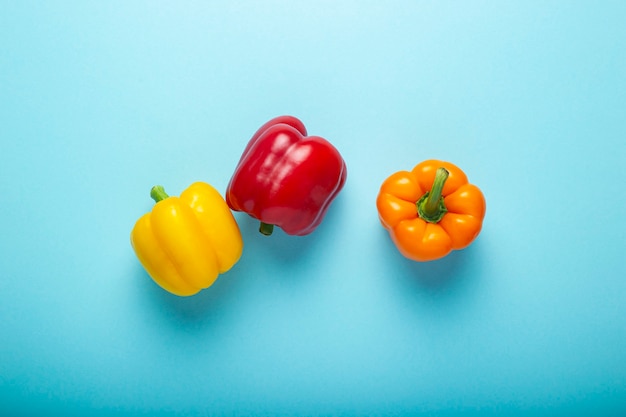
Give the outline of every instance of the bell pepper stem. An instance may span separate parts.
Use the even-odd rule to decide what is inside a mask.
[[[154,200],[154,201],[158,203],[160,201],[165,199],[169,197],[169,195],[165,192],[164,187],[160,185],[155,185],[151,190],[150,195]]]
[[[416,204],[419,216],[426,221],[432,223],[436,223],[440,221],[447,212],[442,193],[443,188],[449,176],[449,171],[442,167],[437,169],[431,190],[425,193]]]
[[[273,232],[274,226],[273,224],[270,224],[262,222],[261,221],[259,229],[260,233],[261,233],[266,236],[270,236]]]

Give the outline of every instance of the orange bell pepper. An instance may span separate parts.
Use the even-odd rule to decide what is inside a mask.
[[[435,160],[427,160],[415,166],[412,171],[400,171],[393,174],[383,182],[376,202],[380,221],[401,253],[407,258],[417,261],[428,261],[442,258],[452,251],[465,248],[476,238],[481,230],[486,209],[485,199],[479,188],[469,183],[466,175],[461,169],[452,163]]]

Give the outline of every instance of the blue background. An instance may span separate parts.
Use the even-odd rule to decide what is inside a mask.
[[[89,1],[4,1],[0,2],[0,414],[5,415],[294,415],[624,415],[626,411],[626,76],[626,1],[273,1],[269,2]],[[258,126],[280,113],[301,117],[310,133],[328,138],[342,153],[349,169],[348,182],[319,228],[308,237],[289,237],[279,230],[269,239],[258,234],[256,221],[237,213],[246,248],[239,263],[210,288],[191,298],[178,298],[158,288],[143,270],[130,247],[129,232],[138,217],[151,209],[150,186],[159,183],[175,196],[195,180],[207,181],[223,193],[245,145]],[[374,200],[382,180],[429,157],[449,160],[460,166],[487,197],[487,213],[483,230],[472,246],[434,263],[418,264],[401,257],[378,222]]]

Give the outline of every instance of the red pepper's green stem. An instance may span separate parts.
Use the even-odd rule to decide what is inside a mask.
[[[261,233],[266,236],[270,236],[273,232],[274,226],[273,224],[269,224],[262,222],[261,221],[259,229],[260,233]]]
[[[425,193],[416,204],[419,217],[430,223],[436,223],[440,221],[447,212],[442,193],[445,183],[449,176],[449,172],[441,166],[436,172],[434,181],[431,190]]]
[[[155,185],[151,190],[150,195],[157,203],[162,200],[163,200],[169,197],[169,195],[165,192],[164,187],[160,185]]]

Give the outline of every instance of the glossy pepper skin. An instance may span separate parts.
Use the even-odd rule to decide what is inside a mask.
[[[261,221],[260,231],[267,235],[271,234],[274,225],[281,227],[286,234],[293,235],[306,235],[314,231],[323,219],[331,203],[344,186],[347,173],[346,164],[337,149],[325,139],[317,136],[307,136],[306,128],[300,120],[292,116],[280,116],[269,121],[256,132],[246,146],[226,191],[226,201],[233,210],[242,211]]]
[[[167,291],[180,296],[190,296],[213,284],[219,274],[226,272],[238,261],[242,253],[243,243],[239,228],[230,210],[217,190],[205,182],[196,182],[181,193],[180,197],[169,197],[159,185],[152,189],[151,196],[157,201],[151,212],[144,215],[137,221],[131,233],[131,244],[138,258],[148,273],[157,284]]]
[[[415,166],[413,170],[396,172],[386,179],[381,186],[376,202],[380,221],[387,230],[398,249],[405,257],[417,261],[428,261],[442,258],[452,251],[465,248],[476,238],[481,230],[486,209],[485,197],[477,186],[468,183],[468,178],[462,170],[452,163],[435,160],[427,160]]]

